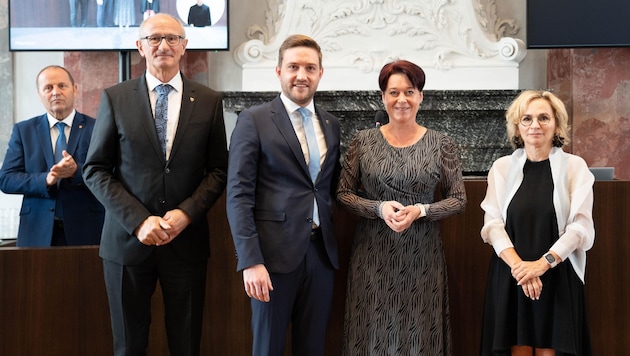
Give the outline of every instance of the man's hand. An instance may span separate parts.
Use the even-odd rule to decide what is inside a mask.
[[[269,292],[273,290],[273,287],[266,267],[262,264],[258,264],[247,268],[243,270],[243,278],[245,291],[249,297],[260,301],[267,302],[271,301]]]
[[[72,156],[65,151],[62,152],[63,158],[59,162],[51,167],[49,173],[47,174],[46,181],[47,185],[50,186],[56,184],[59,179],[69,178],[74,176],[78,168],[78,166]]]
[[[146,245],[157,245],[157,246],[165,244],[171,241],[172,237],[168,233],[162,226],[170,227],[161,217],[157,216],[150,216],[138,226],[134,232],[136,236],[140,242]]]
[[[160,225],[169,235],[171,240],[178,236],[191,222],[190,218],[183,210],[179,209],[175,209],[167,212],[161,220]]]

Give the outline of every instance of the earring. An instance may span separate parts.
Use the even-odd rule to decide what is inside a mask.
[[[555,134],[553,138],[553,139],[552,143],[554,147],[563,147],[565,139],[558,134]]]
[[[517,148],[521,148],[524,147],[524,143],[521,137],[519,136],[514,136],[512,137],[512,141],[513,145]]]

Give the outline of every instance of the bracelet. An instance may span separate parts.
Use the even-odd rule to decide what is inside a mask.
[[[417,207],[420,209],[420,213],[416,218],[415,220],[426,216],[427,214],[428,206],[430,205],[426,204],[418,203],[413,205]]]
[[[377,216],[381,219],[383,219],[382,213],[382,209],[386,201],[381,201],[377,208]]]

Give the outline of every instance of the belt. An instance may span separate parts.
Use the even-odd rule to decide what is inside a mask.
[[[310,240],[312,241],[318,239],[320,236],[321,238],[321,228],[317,227],[317,228],[312,229],[310,235]]]

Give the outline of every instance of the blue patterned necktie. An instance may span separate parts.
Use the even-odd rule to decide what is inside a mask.
[[[303,119],[303,125],[307,142],[309,157],[309,162],[308,166],[310,175],[313,182],[315,182],[320,170],[320,154],[316,136],[312,116],[309,110],[305,108],[299,108],[298,110]],[[315,199],[314,204],[313,221],[315,225],[319,225],[318,207]]]
[[[172,86],[168,84],[161,84],[155,87],[155,91],[157,92],[158,96],[155,107],[155,123],[159,141],[162,151],[166,158],[166,143],[168,103],[168,95],[172,88]]]
[[[63,151],[67,149],[67,145],[65,132],[65,128],[66,124],[62,122],[56,122],[55,126],[59,132],[59,135],[56,142],[54,154],[55,164],[59,163],[63,158]],[[63,211],[61,203],[61,199],[57,198],[55,206],[55,217],[58,219],[63,219]],[[61,180],[58,179],[57,186],[59,186]]]

